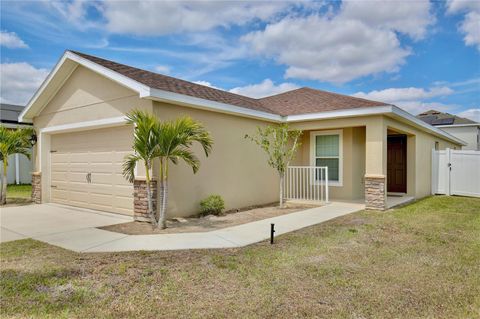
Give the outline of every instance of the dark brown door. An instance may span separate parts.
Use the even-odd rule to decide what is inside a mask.
[[[395,192],[406,193],[407,183],[407,165],[406,161],[407,157],[407,141],[406,136],[402,135],[398,136],[389,136],[387,143],[387,192]]]

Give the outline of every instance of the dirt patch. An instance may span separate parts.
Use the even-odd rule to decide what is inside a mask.
[[[167,229],[163,230],[153,230],[150,223],[136,221],[102,227],[100,229],[132,235],[151,234],[179,233],[200,232],[205,232],[247,223],[255,221],[283,215],[315,207],[311,205],[287,203],[286,208],[281,209],[276,206],[267,206],[244,210],[234,210],[228,211],[225,215],[219,216],[210,215],[201,217],[183,218],[175,219],[167,221]]]

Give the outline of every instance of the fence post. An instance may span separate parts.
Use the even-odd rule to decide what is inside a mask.
[[[431,195],[435,195],[438,189],[438,175],[437,177],[438,172],[437,169],[438,165],[436,156],[437,156],[435,149],[436,148],[432,148],[431,170],[431,175],[432,173],[431,180]]]
[[[446,195],[449,196],[451,195],[451,178],[450,174],[451,170],[451,150],[450,148],[446,148],[446,163],[447,161],[446,170]]]
[[[325,203],[329,203],[329,194],[328,179],[329,181],[328,174],[328,167],[325,167],[325,194],[326,198]]]

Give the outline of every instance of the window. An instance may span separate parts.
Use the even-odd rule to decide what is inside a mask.
[[[311,166],[328,166],[329,181],[331,186],[342,186],[342,166],[343,162],[342,153],[342,130],[337,130],[333,131],[329,131],[311,132]]]

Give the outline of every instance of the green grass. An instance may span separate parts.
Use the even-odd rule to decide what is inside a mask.
[[[12,204],[12,205],[29,203],[31,200],[31,190],[32,188],[30,184],[22,184],[18,185],[12,184],[11,185],[7,185],[7,204]]]
[[[314,317],[337,318],[478,318],[480,314],[480,199],[453,197],[432,197],[402,208],[386,212],[359,212],[279,237],[273,247],[266,242],[239,249],[166,252],[149,252],[78,254],[32,240],[24,240],[0,244],[0,310],[4,317],[117,318],[134,317],[157,318],[269,318]]]

